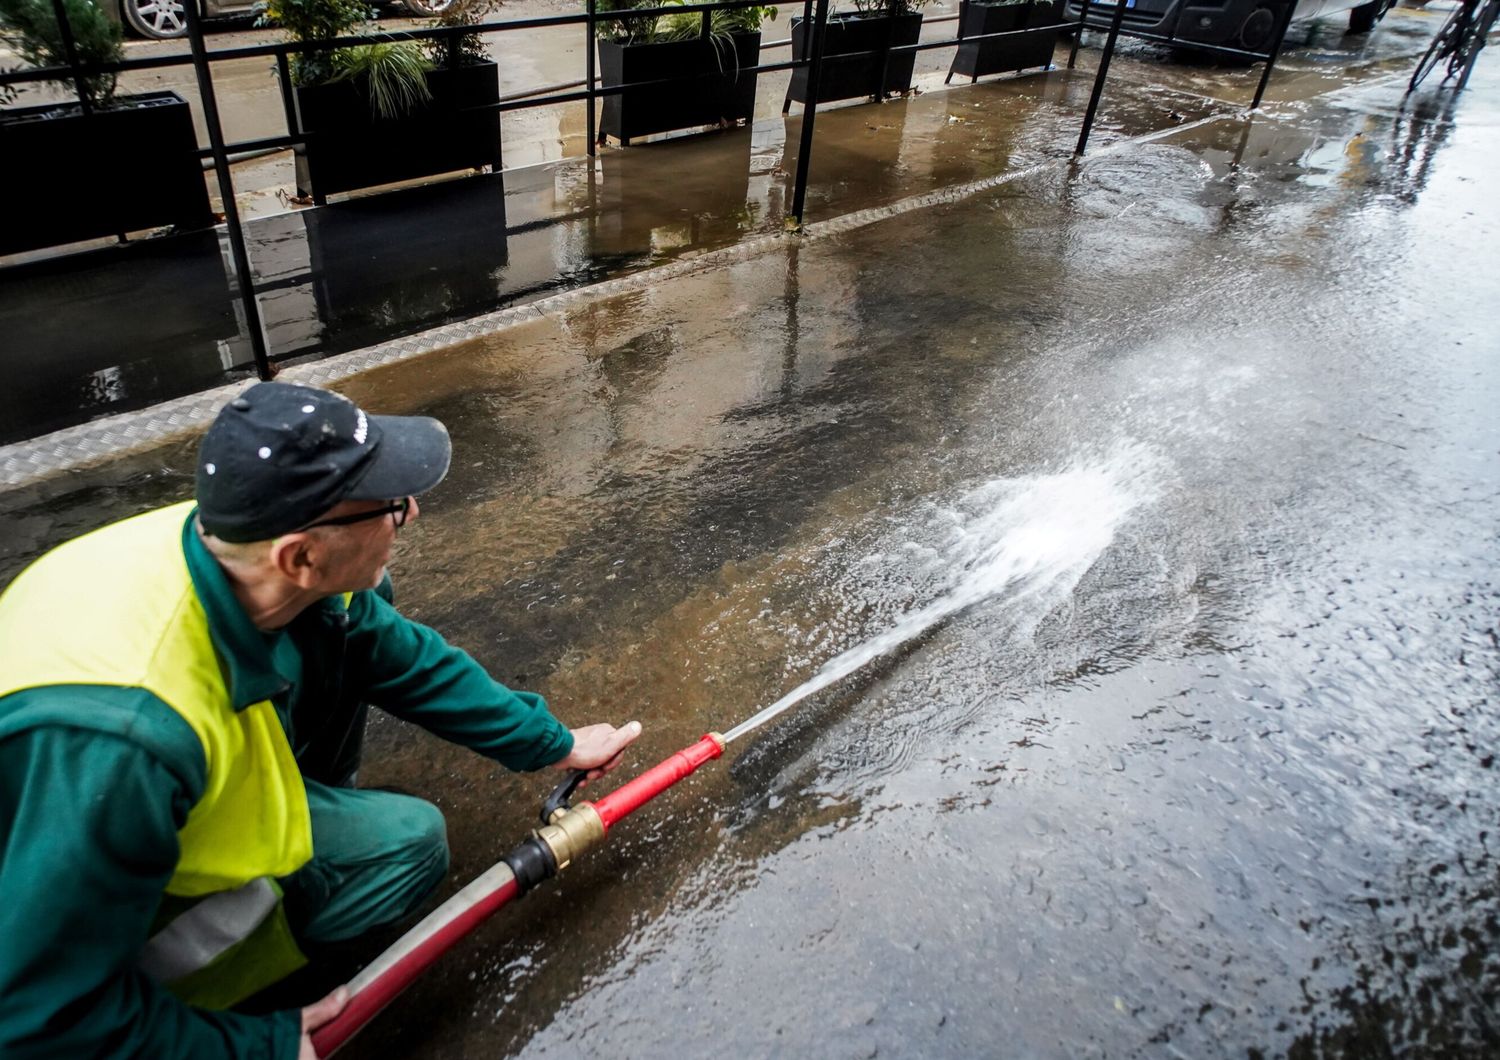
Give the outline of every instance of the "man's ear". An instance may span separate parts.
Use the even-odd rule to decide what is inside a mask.
[[[269,558],[273,566],[287,579],[303,589],[313,589],[321,577],[323,562],[321,543],[310,533],[294,533],[280,537],[273,542]]]

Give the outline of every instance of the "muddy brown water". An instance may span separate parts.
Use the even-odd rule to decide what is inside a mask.
[[[1019,1056],[1492,1055],[1497,1049],[1500,914],[1496,859],[1497,520],[1500,516],[1496,280],[1482,268],[1500,231],[1492,184],[1500,74],[1484,67],[1458,106],[1406,106],[1390,78],[1350,76],[1253,119],[1204,123],[1070,167],[1048,164],[991,191],[651,287],[353,380],[345,391],[378,411],[439,415],[455,436],[455,468],[401,539],[397,598],[508,681],[543,691],[567,720],[643,720],[632,770],[745,717],[923,606],[979,585],[978,599],[841,684],[804,701],[618,828],[610,844],[482,929],[348,1048],[349,1056]],[[553,776],[515,777],[382,716],[362,780],[424,793],[448,815],[456,888],[522,836]],[[186,495],[192,458],[186,444],[8,495],[2,577],[50,543],[115,516]]]

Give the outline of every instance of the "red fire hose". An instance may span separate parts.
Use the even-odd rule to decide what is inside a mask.
[[[554,791],[542,808],[544,826],[419,923],[348,984],[351,999],[339,1016],[311,1033],[312,1043],[320,1059],[335,1052],[449,949],[507,903],[567,866],[574,858],[602,841],[610,827],[724,752],[724,739],[712,732],[595,802],[569,806],[567,800],[585,774],[576,773]]]

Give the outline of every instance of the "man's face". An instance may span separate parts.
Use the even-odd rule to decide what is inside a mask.
[[[322,550],[322,586],[329,594],[375,588],[383,580],[398,529],[392,514],[388,513],[344,525],[320,527],[311,532],[319,535],[324,546]],[[324,514],[323,519],[344,517],[388,509],[394,501],[345,501]],[[419,508],[415,498],[411,498],[403,525],[407,525],[419,515]]]

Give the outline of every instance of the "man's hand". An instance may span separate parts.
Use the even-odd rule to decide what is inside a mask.
[[[302,1030],[298,1060],[318,1060],[318,1056],[314,1049],[311,1039],[310,1032],[331,1021],[341,1013],[348,1003],[349,993],[347,987],[340,987],[324,998],[302,1010],[301,1025]]]
[[[590,725],[571,730],[575,743],[570,754],[556,764],[557,768],[565,770],[587,770],[587,780],[593,780],[616,768],[621,762],[624,749],[640,735],[642,728],[639,722],[632,721],[619,728],[605,723]]]

